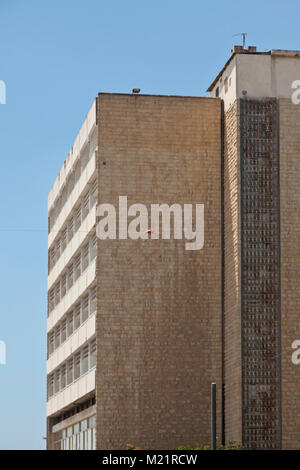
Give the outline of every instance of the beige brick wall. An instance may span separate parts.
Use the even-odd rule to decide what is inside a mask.
[[[300,437],[300,366],[294,365],[291,360],[293,350],[290,345],[296,339],[300,339],[300,323],[299,319],[300,295],[299,285],[300,273],[300,239],[299,235],[300,217],[299,205],[300,200],[299,189],[300,162],[299,158],[300,140],[299,124],[300,120],[300,107],[292,104],[290,100],[280,100],[280,209],[281,239],[281,360],[282,418],[282,448],[287,449],[297,448],[296,442]],[[242,424],[241,401],[241,349],[240,270],[239,199],[239,138],[238,121],[239,117],[238,102],[235,102],[225,115],[224,203],[225,241],[225,370],[226,396],[226,441],[232,440],[241,441]]]
[[[299,286],[300,274],[300,141],[300,106],[292,104],[291,100],[281,99],[280,104],[280,193],[281,215],[281,331],[282,377],[282,444],[284,449],[291,449],[296,448],[296,443],[300,438],[300,365],[294,365],[291,360],[293,350],[291,346],[293,341],[300,338],[300,290]]]
[[[240,195],[239,140],[240,136],[239,129],[239,101],[237,100],[225,114],[224,127],[224,213],[225,234],[224,239],[224,279],[225,283],[224,288],[225,295],[224,302],[224,323],[225,327],[224,346],[225,356],[224,360],[225,392],[225,428],[226,442],[233,441],[241,444],[242,438],[242,430],[241,359],[241,301],[240,266],[241,262],[240,247]]]
[[[97,449],[124,449],[128,442],[150,449],[174,449],[181,444],[210,443],[210,383],[216,380],[218,389],[218,438],[220,443],[221,435],[221,180],[220,100],[201,98],[119,95],[99,94],[97,106],[97,114],[99,126],[99,202],[117,204],[119,195],[128,195],[128,204],[143,203],[148,206],[152,203],[205,203],[205,243],[202,251],[185,251],[184,241],[136,241],[128,240],[98,241],[97,377],[96,382],[97,414]]]
[[[144,241],[120,240],[98,242],[97,275],[97,372],[96,385],[97,407],[97,449],[124,448],[128,442],[150,449],[173,449],[182,444],[210,443],[210,383],[216,380],[218,389],[218,440],[221,441],[221,284],[221,105],[219,100],[206,98],[146,96],[100,94],[97,100],[97,117],[99,125],[98,159],[99,203],[108,202],[117,206],[119,195],[128,195],[128,204],[143,203],[150,207],[150,203],[205,203],[205,243],[202,251],[185,251],[184,240]],[[292,342],[300,337],[299,309],[300,305],[300,236],[299,184],[300,166],[300,107],[287,100],[280,100],[280,194],[281,216],[281,291],[282,445],[284,449],[293,449],[300,438],[300,366],[292,364]],[[224,167],[224,337],[225,419],[226,441],[242,442],[241,332],[241,297],[239,125],[239,104],[237,100],[225,114]],[[53,448],[52,436],[48,429],[48,448]]]

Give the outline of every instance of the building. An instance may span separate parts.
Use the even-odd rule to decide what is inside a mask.
[[[295,448],[300,432],[300,368],[292,362],[292,343],[300,337],[300,323],[299,318],[300,294],[297,285],[300,272],[300,247],[298,234],[300,219],[298,207],[300,167],[298,155],[300,147],[300,107],[292,102],[293,84],[300,76],[300,53],[296,51],[273,50],[267,53],[258,53],[255,48],[243,49],[235,47],[228,62],[209,88],[211,96],[218,95],[224,100],[224,165],[223,170],[224,200],[224,295],[223,378],[225,386],[224,406],[226,439],[242,442],[249,448]]]
[[[130,442],[147,449],[173,449],[182,444],[210,443],[210,383],[217,383],[217,442],[235,441],[250,449],[294,448],[300,436],[300,368],[292,360],[292,343],[300,337],[298,311],[300,296],[297,282],[300,274],[300,250],[298,232],[300,213],[298,209],[299,191],[297,183],[300,167],[297,151],[300,147],[300,107],[293,104],[291,83],[300,78],[300,53],[293,51],[258,52],[252,46],[247,49],[235,46],[227,63],[209,88],[210,98],[99,93],[49,194],[49,234],[47,402],[47,449],[70,448],[122,449]],[[101,240],[96,235],[96,209],[102,202],[118,207],[118,196],[127,196],[129,204],[205,204],[205,247],[198,251],[185,251],[184,240],[127,239]]]
[[[127,441],[157,448],[161,445],[172,448],[175,438],[180,442],[188,441],[202,429],[204,439],[209,441],[209,399],[210,383],[217,378],[220,401],[221,385],[221,191],[220,157],[221,153],[220,100],[201,98],[99,94],[49,195],[49,235],[48,396],[47,409],[49,429],[48,446],[55,447],[69,431],[78,431],[78,423],[88,416],[96,416],[96,446],[101,449],[126,447]],[[96,204],[102,202],[118,205],[119,195],[126,195],[130,204],[204,202],[207,208],[206,226],[210,233],[209,250],[185,251],[184,240],[99,240],[95,234]],[[86,430],[89,446],[93,432]]]

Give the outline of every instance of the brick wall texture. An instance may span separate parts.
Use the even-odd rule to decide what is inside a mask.
[[[300,339],[300,291],[299,287],[300,271],[300,189],[299,181],[300,171],[300,160],[299,156],[300,150],[300,106],[294,104],[288,99],[279,99],[280,109],[280,179],[281,255],[281,329],[282,409],[282,446],[286,449],[296,448],[296,443],[300,438],[300,365],[293,364],[291,359],[293,351],[291,347],[293,341]]]
[[[240,163],[239,159],[240,153],[239,112],[239,101],[235,101],[225,114],[224,119],[224,343],[223,347],[224,353],[225,410],[225,430],[226,442],[233,441],[242,443],[242,405],[241,380],[242,376],[241,365],[241,284],[240,222]]]
[[[184,240],[98,240],[97,277],[97,372],[96,377],[97,449],[122,449],[129,442],[147,449],[173,449],[182,444],[210,443],[210,383],[216,380],[218,392],[218,441],[221,439],[221,181],[221,107],[220,100],[201,98],[120,95],[100,94],[97,101],[97,117],[99,126],[98,163],[99,189],[99,203],[110,203],[117,207],[119,195],[128,195],[128,204],[143,203],[149,208],[151,203],[203,203],[205,207],[205,247],[199,251],[185,251]]]

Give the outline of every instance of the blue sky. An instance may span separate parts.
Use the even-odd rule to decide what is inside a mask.
[[[229,56],[231,47],[242,40],[231,35],[243,31],[248,32],[248,45],[256,45],[261,52],[273,48],[300,49],[299,30],[300,2],[291,0],[237,1],[232,0],[211,2],[196,0],[105,0],[43,0],[0,0],[0,80],[4,80],[7,86],[7,105],[0,105],[1,217],[0,225],[0,339],[7,343],[7,365],[0,365],[0,449],[44,449],[45,423],[46,301],[47,269],[47,194],[94,98],[99,91],[112,92],[131,92],[132,87],[139,87],[144,93],[206,96],[205,90]]]

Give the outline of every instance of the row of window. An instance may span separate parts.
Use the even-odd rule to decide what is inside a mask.
[[[48,375],[47,386],[47,398],[48,400],[55,394],[61,391],[80,377],[96,366],[96,338],[87,345],[83,347],[62,365],[52,373]]]
[[[96,286],[93,286],[82,298],[63,318],[55,327],[52,331],[48,333],[48,359],[57,348],[79,328],[81,324],[85,322],[88,318],[90,316],[94,314],[96,310]]]
[[[93,136],[92,135],[89,143],[82,149],[80,157],[78,159],[76,164],[67,179],[66,183],[62,189],[61,193],[57,199],[54,206],[49,214],[49,233],[54,225],[61,211],[65,205],[69,198],[75,186],[95,151],[97,146],[97,134],[95,129]]]
[[[228,81],[228,77],[225,77],[224,82],[224,86],[225,94],[227,93],[229,88],[231,85],[231,76]],[[215,96],[219,98],[220,90],[219,86],[218,86],[215,91]],[[222,82],[222,78],[221,77],[220,82]]]
[[[97,243],[96,233],[95,232],[83,246],[79,252],[71,261],[67,266],[58,280],[53,287],[49,290],[48,297],[48,316],[54,309],[59,303],[76,281],[81,275],[96,256],[96,249]]]
[[[65,250],[68,244],[72,239],[75,234],[79,229],[82,223],[96,203],[97,201],[97,180],[94,180],[91,184],[88,190],[80,200],[75,208],[72,212],[71,216],[64,225],[61,231],[61,235],[56,241],[53,246],[49,251],[49,266],[48,270],[49,274]]]
[[[95,449],[95,432],[96,418],[97,417],[93,416],[78,423],[54,434],[55,448],[57,450],[91,450]]]

